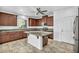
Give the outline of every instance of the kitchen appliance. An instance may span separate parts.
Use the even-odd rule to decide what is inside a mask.
[[[78,28],[78,24],[79,16],[76,16],[76,17],[73,24],[73,30],[74,36],[73,37],[75,41],[74,53],[75,52],[79,52],[79,44],[78,41],[79,43],[79,39],[78,36],[79,38],[78,32],[79,34]]]
[[[43,31],[47,31],[48,29],[47,23],[44,23],[43,27]]]

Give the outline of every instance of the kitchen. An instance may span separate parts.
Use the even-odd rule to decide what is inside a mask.
[[[24,46],[25,49],[25,46],[28,46],[27,49],[30,47],[30,46],[27,45],[33,45],[31,47],[33,47],[33,49],[30,49],[33,50],[33,49],[37,50],[36,52],[74,52],[72,51],[73,50],[73,47],[74,45],[73,45],[73,40],[72,41],[67,41],[66,39],[65,41],[62,42],[61,40],[59,40],[59,39],[62,39],[61,36],[58,36],[57,38],[55,36],[57,36],[58,34],[61,35],[61,33],[60,34],[59,33],[57,34],[56,33],[57,33],[55,30],[59,29],[58,31],[60,30],[60,28],[57,28],[55,27],[56,26],[58,27],[58,25],[56,25],[56,22],[55,22],[56,20],[53,20],[58,18],[55,18],[55,16],[58,16],[58,15],[56,15],[57,12],[55,11],[55,14],[53,14],[53,12],[51,12],[51,10],[50,10],[51,8],[56,8],[56,9],[59,10],[59,8],[61,9],[62,8],[62,9],[65,9],[66,8],[66,9],[68,9],[67,12],[68,10],[74,9],[72,10],[72,13],[73,11],[76,12],[76,11],[73,10],[77,9],[77,7],[70,7],[71,9],[68,9],[69,7],[65,7],[65,8],[64,7],[58,7],[58,9],[57,9],[57,7],[49,7],[47,8],[47,7],[39,7],[39,8],[38,7],[35,7],[33,6],[33,7],[9,7],[8,5],[7,7],[0,7],[2,9],[0,10],[0,43],[1,45],[6,45],[7,47],[12,46],[10,45],[8,46],[8,43],[10,43],[11,44],[12,42],[16,42],[15,46],[16,45],[16,48],[19,48],[19,49],[22,48],[22,50],[21,51],[19,51],[18,50],[16,52],[21,52],[21,51],[24,50],[23,52],[25,51],[26,52],[26,50],[23,49],[22,46],[20,47],[20,44],[19,47],[17,46],[18,44],[17,41],[20,41],[20,40],[25,40],[23,41],[24,43],[21,42],[22,44],[25,44],[25,46]],[[62,48],[65,48],[65,46],[64,47],[61,46],[63,44],[64,45],[64,44],[66,45],[69,46],[66,48],[67,49],[67,51],[65,51],[65,49],[62,49]],[[7,52],[7,51],[5,51],[4,46],[1,46],[2,49],[1,49],[1,52]],[[56,44],[58,44],[59,45],[58,42],[59,41],[60,43],[62,43],[62,44],[60,44],[61,45],[56,47]],[[59,49],[59,50],[55,51],[55,48],[57,49],[61,47],[61,50]],[[51,51],[49,50],[50,49],[49,45],[52,45],[51,48],[52,50]],[[73,17],[71,15],[69,15],[67,13],[68,17],[70,16],[70,17]],[[56,43],[54,43],[54,40],[57,40],[57,42],[55,41]],[[72,43],[72,44],[67,44],[67,43]],[[71,47],[71,51],[70,48],[68,48],[68,47]],[[67,42],[67,43],[63,43],[63,42]],[[9,53],[9,49],[7,49]],[[44,51],[41,50],[46,49]],[[33,51],[29,51],[35,53]],[[16,9],[13,11],[14,8]],[[30,10],[30,9],[33,9],[33,10]],[[12,50],[11,52],[15,50]],[[27,50],[27,52],[30,50]],[[61,13],[60,15],[62,15]],[[12,47],[10,49],[12,49]],[[9,8],[9,11],[8,8]],[[46,8],[46,9],[43,9]],[[48,10],[45,10],[48,9]],[[55,45],[55,46],[52,46]],[[28,10],[26,11],[26,10]],[[42,11],[42,10],[44,10]],[[72,19],[70,18],[70,19]],[[52,42],[52,44],[51,43]],[[48,48],[49,47],[49,49]],[[53,47],[55,47],[53,48]],[[61,51],[61,50],[63,50]],[[34,9],[33,8],[34,8]],[[59,13],[59,12],[58,12]],[[60,17],[61,18],[61,17]],[[70,30],[70,29],[69,29]],[[54,32],[55,31],[55,32]],[[54,33],[55,33],[55,34]],[[59,37],[59,38],[58,37]],[[64,38],[63,38],[64,39]],[[57,40],[58,39],[58,40]],[[61,42],[60,42],[61,41]],[[52,45],[53,44],[53,45]],[[20,48],[19,48],[20,47]],[[45,48],[46,47],[46,48]],[[16,49],[15,49],[16,50]]]

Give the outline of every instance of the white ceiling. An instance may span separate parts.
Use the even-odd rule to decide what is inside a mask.
[[[53,14],[54,11],[66,8],[70,8],[72,6],[0,6],[0,12],[3,12],[12,13],[16,15],[24,15],[28,17],[32,17],[37,18],[43,15],[40,15],[42,14],[36,15],[37,11],[36,8],[41,8],[41,10],[46,10],[48,11],[44,14],[50,15],[54,15]]]

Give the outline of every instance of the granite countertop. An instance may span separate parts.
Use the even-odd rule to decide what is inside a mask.
[[[43,28],[29,28],[27,29],[25,30],[27,31],[43,31]],[[45,31],[47,32],[53,32],[53,29],[49,29],[47,30]]]
[[[41,29],[43,28],[35,29],[37,28],[32,28],[28,29],[0,29],[0,32],[10,32],[19,31],[23,31],[32,32],[30,31],[34,32],[34,30],[36,34],[37,31],[41,31],[45,32]],[[49,29],[47,30],[45,31],[47,32],[53,32],[53,29]]]
[[[52,32],[40,31],[25,31],[25,33],[37,35],[35,36],[44,36],[52,34]]]
[[[10,32],[21,31],[26,29],[0,29],[0,32]]]

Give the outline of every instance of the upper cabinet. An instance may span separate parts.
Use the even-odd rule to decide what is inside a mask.
[[[53,26],[53,16],[43,16],[42,19],[42,23],[47,23],[48,26]]]
[[[53,26],[53,16],[44,16],[40,19],[37,19],[29,18],[29,26],[41,26],[43,22],[44,23],[47,23],[48,26]]]
[[[11,14],[0,12],[0,26],[17,26],[17,16],[12,14]]]
[[[53,26],[53,16],[49,16],[48,18],[47,16],[47,25],[49,26]]]
[[[31,18],[29,18],[29,26],[35,26],[36,24],[35,20]]]
[[[29,18],[29,26],[40,26],[41,24],[41,19],[39,19]]]

